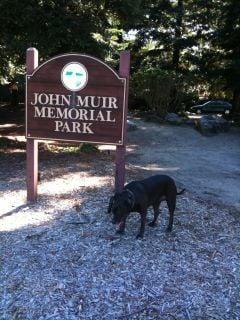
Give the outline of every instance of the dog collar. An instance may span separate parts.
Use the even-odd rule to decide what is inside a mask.
[[[132,201],[131,206],[133,209],[135,202],[135,197],[132,191],[128,189],[126,189],[126,190],[131,197],[131,203]]]

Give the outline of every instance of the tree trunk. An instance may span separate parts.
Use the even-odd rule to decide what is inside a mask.
[[[178,70],[179,66],[180,56],[180,41],[182,33],[182,27],[184,11],[184,7],[183,0],[178,0],[177,9],[176,21],[175,32],[175,37],[173,47],[173,53],[172,64],[174,69],[177,70]]]
[[[238,88],[234,90],[233,95],[233,114],[237,116],[240,116],[240,88]]]

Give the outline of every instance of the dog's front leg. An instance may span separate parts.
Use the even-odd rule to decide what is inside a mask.
[[[159,201],[160,202],[155,202],[153,206],[154,212],[154,217],[153,221],[149,223],[149,226],[152,227],[156,226],[156,222],[158,217],[160,213],[159,207],[161,202]]]
[[[126,219],[124,219],[124,220],[120,222],[118,230],[116,232],[119,234],[123,234],[125,230]]]
[[[142,238],[143,238],[145,229],[146,218],[147,214],[147,210],[145,210],[141,212],[141,224],[139,234],[137,235],[137,239]]]
[[[109,203],[107,213],[109,214],[111,212],[114,200],[114,197],[111,197]]]

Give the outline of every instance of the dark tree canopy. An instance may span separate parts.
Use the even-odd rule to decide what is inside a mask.
[[[191,95],[195,94],[199,97],[210,98],[214,97],[234,99],[235,109],[240,111],[240,2],[233,0],[158,0],[152,1],[140,0],[22,0],[0,0],[0,61],[1,65],[0,74],[0,79],[9,80],[17,74],[24,72],[25,56],[27,47],[35,47],[39,50],[41,58],[44,60],[54,55],[65,52],[79,52],[92,54],[108,61],[114,65],[117,61],[119,50],[130,49],[132,53],[132,73],[147,72],[147,74],[163,74],[168,71],[169,75],[174,74],[174,79],[181,79],[186,94]],[[129,37],[128,31],[135,36]]]

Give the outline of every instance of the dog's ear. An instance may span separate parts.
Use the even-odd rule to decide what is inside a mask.
[[[110,213],[111,212],[114,201],[114,196],[112,196],[109,201],[109,203],[107,213]]]
[[[132,207],[132,202],[130,198],[127,198],[124,202],[125,205]]]

